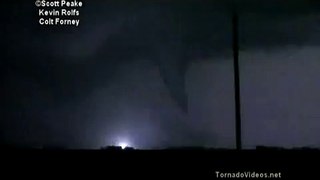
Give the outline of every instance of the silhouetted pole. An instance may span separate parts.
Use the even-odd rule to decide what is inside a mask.
[[[237,150],[241,150],[242,149],[242,145],[241,126],[241,112],[240,93],[240,82],[239,63],[239,39],[238,35],[239,31],[238,26],[238,15],[235,9],[234,8],[232,17],[233,35],[233,51],[234,77],[235,99],[235,122],[236,128],[235,126],[236,132],[236,146]]]

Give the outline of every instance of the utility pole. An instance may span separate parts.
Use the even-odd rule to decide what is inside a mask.
[[[240,91],[240,81],[239,62],[239,34],[238,23],[239,19],[238,18],[238,14],[236,8],[234,7],[232,14],[232,21],[233,41],[233,56],[234,74],[234,78],[235,98],[235,120],[236,140],[236,149],[241,151],[242,147],[242,142],[241,123],[241,110]]]

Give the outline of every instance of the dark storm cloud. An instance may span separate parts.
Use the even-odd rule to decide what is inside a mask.
[[[71,146],[95,147],[111,143],[116,139],[129,139],[133,145],[144,147],[151,147],[181,145],[203,145],[227,147],[233,147],[234,136],[233,117],[234,113],[231,48],[231,21],[229,7],[213,3],[147,3],[137,4],[101,2],[87,2],[81,13],[81,24],[80,28],[40,27],[37,23],[37,12],[32,1],[20,4],[10,3],[11,10],[6,10],[5,37],[6,46],[4,96],[4,117],[2,121],[2,138],[10,142],[38,144],[61,144]],[[258,50],[263,52],[256,59],[285,46],[316,46],[318,42],[318,15],[314,9],[308,11],[310,6],[303,4],[303,10],[291,9],[284,6],[263,8],[255,4],[251,7],[243,5],[240,14],[240,50],[252,52]],[[244,112],[249,107],[245,103]]]
[[[266,49],[278,49],[284,46],[290,46],[319,45],[319,30],[320,26],[319,21],[319,13],[315,13],[297,14],[293,12],[284,14],[283,12],[273,13],[274,14],[266,13],[243,13],[241,17],[241,24],[240,28],[241,36],[241,50],[252,49],[258,50],[263,48]]]
[[[82,10],[82,25],[79,29],[54,27],[44,28],[36,24],[37,19],[35,8],[26,3],[13,8],[6,25],[8,38],[5,86],[6,96],[6,115],[3,125],[5,138],[12,142],[51,143],[59,142],[63,144],[94,145],[110,142],[109,138],[122,131],[132,131],[129,136],[144,136],[145,141],[154,146],[179,144],[188,143],[186,136],[193,136],[193,141],[198,142],[200,134],[192,133],[192,124],[186,126],[178,106],[186,108],[186,98],[184,80],[186,62],[198,56],[208,56],[211,52],[209,46],[225,47],[227,43],[219,44],[211,41],[215,39],[229,39],[229,35],[220,36],[219,32],[212,37],[210,33],[217,30],[224,33],[224,28],[217,28],[210,23],[214,17],[219,25],[228,23],[210,12],[211,8],[200,4],[195,7],[187,6],[182,9],[170,5],[160,6],[151,4],[131,7],[127,5],[92,3]],[[121,68],[135,61],[139,66],[133,72],[132,77],[139,76],[140,80],[135,79],[127,80],[126,74],[130,74],[130,68],[125,69]],[[168,92],[154,87],[142,87],[153,82],[164,83]],[[155,93],[154,97],[160,96],[162,100],[158,102],[146,94],[150,91]],[[140,111],[154,115],[150,118],[140,115]],[[132,112],[124,117],[115,115],[127,111]],[[146,127],[133,132],[134,126]],[[105,89],[99,98],[94,94]],[[162,141],[158,144],[151,142],[154,136],[157,141]],[[99,105],[99,99],[109,99]],[[137,103],[141,101],[147,103],[141,107]],[[19,16],[18,12],[24,12],[24,16]],[[109,93],[108,88],[116,88]],[[16,123],[8,119],[18,119]],[[96,140],[106,137],[105,141]],[[154,129],[155,136],[149,129]],[[129,98],[132,92],[134,99]],[[153,72],[147,70],[153,67]],[[25,121],[25,125],[18,122]],[[139,85],[139,81],[145,82]],[[123,90],[122,94],[116,94]],[[147,118],[148,122],[143,123]],[[113,100],[113,96],[118,97]],[[23,114],[17,117],[19,113]]]

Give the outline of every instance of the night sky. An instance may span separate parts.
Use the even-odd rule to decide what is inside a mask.
[[[168,3],[156,1],[130,3],[123,1],[117,3],[109,1],[99,2],[83,1],[84,7],[80,8],[80,26],[39,26],[38,21],[38,9],[31,0],[23,2],[9,1],[2,6],[1,39],[1,106],[0,137],[1,143],[33,147],[52,146],[62,146],[72,148],[97,148],[104,146],[125,143],[136,148],[161,148],[175,146],[195,146],[235,148],[235,116],[233,71],[231,1],[191,2],[174,2]],[[280,4],[273,1],[266,3],[254,3],[254,1],[243,1],[238,3],[239,16],[240,78],[242,125],[242,137],[244,148],[252,148],[258,145],[290,147],[308,146],[313,147],[320,147],[320,45],[320,12],[317,4],[311,3]]]

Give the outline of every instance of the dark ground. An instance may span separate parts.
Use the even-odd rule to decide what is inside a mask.
[[[66,150],[51,147],[53,148],[42,149],[2,148],[1,159],[2,171],[12,176],[37,176],[45,179],[52,176],[59,178],[65,178],[70,176],[71,178],[80,177],[86,179],[109,179],[109,177],[127,178],[140,177],[147,177],[153,179],[152,177],[163,177],[167,178],[178,177],[196,177],[196,179],[205,179],[203,178],[217,179],[215,171],[226,172],[263,172],[261,173],[281,172],[281,179],[295,179],[298,177],[306,178],[319,176],[318,172],[319,166],[317,165],[320,159],[319,150],[306,148],[287,149],[268,147],[259,147],[255,150],[241,150],[243,151],[221,149],[185,148],[175,148],[163,150],[137,150],[131,149],[123,150],[115,147],[98,150]]]

